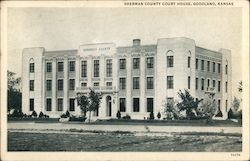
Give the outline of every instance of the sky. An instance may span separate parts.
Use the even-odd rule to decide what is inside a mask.
[[[21,56],[23,48],[34,47],[44,47],[46,51],[55,50],[78,49],[79,45],[87,43],[94,43],[113,42],[118,46],[123,46],[132,45],[132,39],[140,38],[142,44],[156,44],[158,38],[187,37],[195,40],[197,46],[206,48],[217,51],[221,48],[231,49],[232,55],[232,73],[233,95],[237,94],[238,83],[242,78],[241,70],[242,32],[242,12],[240,8],[183,8],[94,8],[87,7],[83,8],[9,8],[7,17],[8,21],[8,29],[7,33],[8,39],[8,70],[15,72],[21,77]]]

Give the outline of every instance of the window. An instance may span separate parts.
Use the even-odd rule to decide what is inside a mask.
[[[126,89],[126,78],[120,78],[120,84],[119,85],[120,89]]]
[[[112,77],[112,59],[107,59],[106,62],[106,77]]]
[[[60,72],[63,72],[63,64],[64,66],[63,62],[58,62],[57,64],[57,68],[58,70],[56,71]]]
[[[139,100],[139,98],[133,98],[133,112],[139,112],[140,105]]]
[[[215,72],[215,67],[216,69],[215,65],[215,62],[213,62],[213,72]]]
[[[188,89],[190,89],[190,83],[191,79],[189,75],[188,77]]]
[[[94,85],[96,87],[100,86],[99,85],[99,82],[95,82]]]
[[[221,104],[221,100],[218,100],[218,111],[222,111],[220,110]]]
[[[30,90],[30,91],[34,91],[34,80],[30,80],[30,86],[29,84]]]
[[[207,79],[207,86],[209,89],[210,85],[210,79]]]
[[[35,66],[34,68],[35,64],[34,63],[30,63],[30,67],[29,70],[30,68],[30,73],[34,73],[34,70]]]
[[[147,112],[153,112],[153,98],[147,98]]]
[[[106,82],[106,86],[110,86],[108,87],[112,86],[112,82]]]
[[[99,77],[99,60],[94,60],[94,77]]]
[[[153,89],[154,87],[154,81],[153,77],[147,77],[147,89]]]
[[[196,90],[198,90],[199,86],[198,79],[197,77],[195,81]]]
[[[167,67],[173,67],[174,65],[174,57],[172,56],[167,56]]]
[[[82,61],[81,64],[81,77],[87,77],[87,61]]]
[[[220,90],[221,86],[220,88],[221,85],[221,82],[219,80],[218,82],[218,92],[220,92],[221,88]]]
[[[46,66],[46,70],[48,73],[52,72],[52,63],[51,62],[47,62]]]
[[[227,93],[228,82],[226,82],[225,85],[225,92]]]
[[[196,66],[195,64],[196,68],[197,70],[198,68],[198,66],[199,62],[198,64],[199,60],[197,58],[196,61]]]
[[[220,73],[221,69],[221,65],[222,64],[218,63],[218,73]]]
[[[228,74],[228,65],[226,65],[225,68],[225,74]]]
[[[46,101],[46,111],[51,111],[52,110],[51,105],[51,98],[47,98]]]
[[[139,82],[139,77],[134,77],[133,80],[133,89],[139,89],[139,85],[140,87]]]
[[[227,112],[228,102],[228,100],[225,101],[225,107],[227,108],[225,108]]]
[[[140,58],[133,58],[133,69],[139,69],[140,65]]]
[[[87,83],[81,83],[82,88],[83,87],[86,87],[87,85]]]
[[[69,105],[70,103],[69,107],[69,111],[75,111],[75,99],[71,98],[70,100],[69,98]]]
[[[63,111],[63,100],[64,99],[61,98],[57,99],[57,111]]]
[[[202,77],[201,82],[201,90],[204,90],[204,79]]]
[[[210,61],[207,61],[207,70],[209,73],[210,69]]]
[[[154,66],[154,58],[152,57],[148,57],[147,60],[147,68],[153,68]]]
[[[204,70],[204,60],[201,60],[201,70]]]
[[[58,83],[57,81],[58,85],[57,83],[58,91],[64,90],[63,89],[63,80],[62,79],[58,79]]]
[[[30,111],[34,111],[34,99],[32,97],[29,101],[29,109]]]
[[[167,76],[167,89],[173,89],[174,84],[173,80],[173,76]]]
[[[188,68],[190,68],[191,61],[191,57],[189,55],[188,60]]]
[[[47,79],[46,84],[47,91],[51,91],[52,87],[52,80],[48,80]]]
[[[120,112],[126,112],[126,98],[120,98]]]
[[[126,69],[126,59],[120,59],[119,61],[120,69]]]
[[[99,108],[98,108],[95,110],[94,111],[93,115],[97,117],[99,116]]]
[[[216,80],[213,80],[213,88],[215,88],[216,84]]]
[[[70,61],[69,64],[69,70],[70,72],[74,72],[75,70],[75,61]]]
[[[75,90],[75,79],[70,79],[69,82],[69,90]]]

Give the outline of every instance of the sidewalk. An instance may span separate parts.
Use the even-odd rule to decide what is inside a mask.
[[[227,127],[205,126],[168,126],[146,125],[109,125],[87,124],[78,124],[56,123],[44,123],[22,122],[9,122],[7,125],[8,130],[33,130],[31,129],[40,130],[68,130],[73,129],[77,130],[96,131],[120,131],[141,132],[151,132],[172,133],[187,133],[191,132],[198,133],[219,133],[242,134],[242,127]]]

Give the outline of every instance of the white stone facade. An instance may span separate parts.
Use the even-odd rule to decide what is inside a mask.
[[[153,111],[155,116],[162,110],[163,102],[167,99],[179,100],[177,93],[180,90],[188,89],[193,97],[201,99],[205,97],[205,92],[210,91],[215,92],[215,100],[219,102],[223,118],[227,118],[227,114],[231,100],[231,55],[230,50],[222,49],[219,51],[213,51],[196,46],[195,41],[190,38],[170,38],[158,39],[157,44],[149,45],[141,45],[139,38],[132,41],[134,45],[125,47],[118,47],[113,43],[88,44],[80,45],[78,50],[56,51],[47,51],[43,48],[27,48],[23,50],[22,69],[22,88],[23,96],[22,106],[23,112],[28,114],[34,110],[38,113],[41,111],[51,117],[57,117],[69,110],[71,114],[80,115],[81,112],[75,99],[77,92],[87,93],[90,87],[102,94],[101,104],[98,112],[93,112],[93,119],[101,119],[116,118],[117,110],[121,111],[122,116],[129,115],[134,119],[143,119],[149,116],[149,111]],[[34,68],[33,72],[30,68]]]

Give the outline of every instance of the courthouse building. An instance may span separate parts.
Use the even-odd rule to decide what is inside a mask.
[[[74,115],[82,114],[75,98],[78,92],[88,93],[89,87],[102,94],[100,107],[98,111],[93,112],[93,119],[102,119],[115,118],[118,110],[121,111],[122,116],[128,114],[133,119],[143,119],[148,116],[152,110],[155,115],[162,110],[164,101],[178,100],[177,91],[186,89],[189,90],[192,96],[199,99],[204,98],[207,92],[215,94],[214,98],[224,118],[227,118],[227,114],[231,100],[231,54],[230,50],[222,49],[215,51],[196,46],[195,41],[191,39],[181,37],[179,38],[166,38],[158,39],[156,44],[148,45],[142,45],[139,39],[134,39],[131,46],[118,47],[113,43],[106,43],[88,44],[80,45],[77,50],[47,51],[42,47],[28,48],[24,48],[22,56],[22,106],[23,112],[28,114],[35,110],[38,114],[41,111],[51,117],[58,117],[67,110]]]

